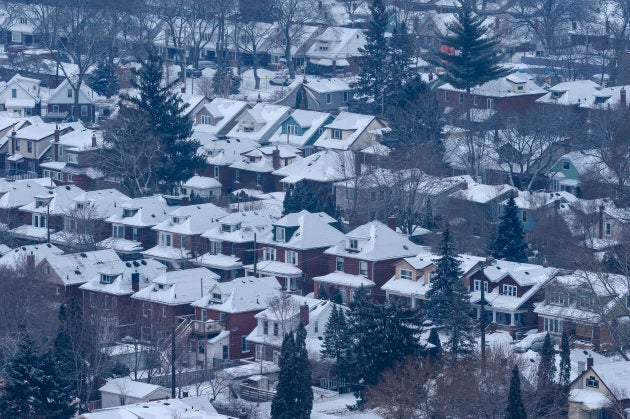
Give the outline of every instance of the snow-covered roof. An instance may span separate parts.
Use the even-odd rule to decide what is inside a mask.
[[[507,76],[492,80],[471,89],[471,95],[491,97],[512,97],[526,95],[543,95],[547,92],[537,85],[528,75],[520,73],[514,73]],[[450,84],[446,83],[438,88],[444,90],[459,91],[463,92],[465,90],[457,89]]]
[[[422,298],[426,296],[426,293],[432,288],[430,283],[425,284],[423,280],[412,280],[397,278],[394,276],[381,287],[382,290],[397,295],[408,297],[418,297]]]
[[[484,184],[475,182],[469,175],[457,176],[467,182],[466,188],[455,192],[449,196],[454,198],[484,204],[496,199],[509,192],[513,187],[507,184],[495,185]]]
[[[353,113],[342,110],[332,123],[325,125],[326,130],[322,134],[316,141],[314,145],[321,148],[328,148],[340,150],[347,150],[351,148],[360,135],[364,133],[372,122],[378,120],[375,116]],[[332,130],[340,130],[348,133],[344,135],[342,132],[342,139],[332,138]],[[380,136],[376,133],[374,133],[375,138]]]
[[[612,405],[612,401],[603,393],[599,391],[595,390],[583,389],[571,389],[569,396],[569,401],[573,403],[580,403],[590,410],[599,411],[604,408],[610,407]]]
[[[205,190],[219,188],[223,187],[217,179],[210,177],[195,175],[186,181],[181,187],[197,190]]]
[[[226,211],[211,203],[184,206],[170,212],[165,220],[153,227],[154,230],[163,231],[187,235],[199,235],[213,227],[221,218],[227,215]]]
[[[241,277],[231,281],[219,283],[211,290],[209,294],[192,303],[193,306],[200,307],[227,313],[239,313],[253,311],[259,311],[267,308],[269,300],[276,296],[280,295],[281,285],[275,277]],[[217,301],[212,296],[216,293],[221,295],[221,300]]]
[[[329,224],[336,222],[330,216],[324,213],[312,213],[305,210],[296,213],[288,214],[276,222],[273,227],[292,227],[297,228],[290,237],[286,237],[286,241],[278,241],[274,240],[273,232],[271,232],[261,239],[261,243],[272,244],[283,247],[295,249],[311,249],[327,247],[342,240],[345,235]]]
[[[154,258],[161,260],[172,261],[179,261],[191,258],[192,256],[191,252],[184,248],[179,248],[168,246],[157,245],[149,249],[141,252],[145,257]]]
[[[220,132],[228,124],[232,121],[234,117],[240,113],[244,109],[249,106],[248,102],[241,101],[224,98],[214,98],[211,102],[204,105],[204,108],[212,115],[212,119],[216,121],[216,125],[212,125],[209,132],[216,134]]]
[[[271,275],[285,277],[298,277],[303,275],[303,271],[296,266],[288,263],[278,261],[270,260],[264,260],[257,262],[256,267],[257,271],[266,275]],[[243,268],[247,271],[254,271],[254,264],[246,265]]]
[[[46,261],[51,272],[58,276],[62,283],[67,286],[84,283],[96,276],[100,274],[100,271],[106,268],[109,264],[121,262],[120,257],[111,249],[100,250],[63,255],[55,254],[46,256]]]
[[[315,277],[312,279],[317,282],[340,286],[344,286],[354,288],[358,288],[362,286],[366,288],[374,287],[376,284],[362,275],[356,275],[343,272],[333,272],[323,276]]]
[[[9,252],[5,253],[0,259],[0,266],[5,267],[17,267],[26,262],[27,255],[33,255],[35,259],[35,266],[37,266],[42,260],[55,255],[62,255],[64,251],[51,244],[42,244],[38,245],[30,245],[17,247]]]
[[[604,364],[594,364],[592,370],[598,375],[602,382],[618,400],[626,400],[630,398],[630,361],[620,361]]]
[[[334,182],[346,179],[351,176],[350,173],[351,169],[344,167],[344,162],[349,161],[353,161],[352,153],[348,151],[339,153],[330,149],[326,149],[308,156],[291,164],[274,171],[273,174],[282,177],[281,182],[290,184],[294,184],[304,180],[308,180],[318,182]]]
[[[620,107],[621,103],[621,92],[623,88],[626,92],[630,91],[630,85],[623,86],[615,86],[603,88],[597,91],[587,100],[580,105],[580,108],[589,109],[616,109]]]
[[[299,147],[305,146],[312,137],[316,135],[318,131],[331,116],[331,114],[324,112],[320,112],[308,110],[297,109],[292,112],[288,119],[295,123],[301,128],[306,130],[302,135],[292,134],[282,134],[282,127],[279,127],[278,129],[269,140],[272,143],[286,144],[287,143]]]
[[[202,237],[218,241],[224,241],[234,243],[252,242],[254,234],[262,235],[270,230],[272,224],[280,218],[281,212],[269,209],[261,209],[259,210],[236,212],[229,214],[221,219],[219,225],[215,225],[210,229],[202,234]]]
[[[130,198],[115,189],[103,189],[101,190],[97,190],[85,192],[75,197],[73,200],[75,204],[75,208],[80,209],[81,206],[85,209],[89,208],[92,217],[105,219],[117,212],[117,210],[122,204],[130,199]]]
[[[65,185],[63,186],[59,186],[44,193],[35,195],[33,202],[19,208],[20,210],[35,213],[46,213],[49,211],[51,215],[61,215],[66,213],[74,208],[73,198],[85,192],[80,188],[73,185]],[[50,199],[50,203],[46,202]]]
[[[565,202],[574,202],[577,198],[572,194],[566,191],[552,192],[551,193],[545,192],[518,191],[518,195],[514,198],[517,208],[528,210],[533,210],[551,205],[556,201]],[[501,203],[506,205],[507,201],[506,200]]]
[[[324,32],[314,38],[315,41],[305,54],[315,63],[323,59],[328,60],[339,60],[350,57],[363,55],[360,50],[365,46],[366,40],[364,33],[361,29],[357,29],[331,26],[326,28]],[[332,65],[326,61],[321,65]]]
[[[209,143],[202,143],[201,151],[205,155],[206,161],[209,164],[220,166],[226,166],[238,161],[242,158],[241,154],[257,147],[259,143],[250,139],[230,138],[228,139],[220,139],[208,142]]]
[[[485,266],[480,268],[486,278],[493,282],[497,283],[509,275],[519,286],[528,286],[545,283],[555,275],[558,271],[554,268],[545,267],[541,265],[528,264],[528,263],[513,262],[499,259],[500,260],[493,260],[491,266]]]
[[[211,268],[225,270],[229,270],[242,268],[243,265],[241,259],[237,257],[220,254],[205,253],[192,261],[195,265]]]
[[[47,194],[48,189],[35,180],[18,180],[20,181],[9,182],[7,181],[3,186],[1,191],[2,195],[0,198],[0,209],[7,209],[21,207],[34,201],[36,195]]]
[[[182,399],[174,399],[162,400],[132,404],[103,409],[81,414],[79,419],[161,419],[175,417],[179,419],[229,419],[227,415],[218,414],[209,402],[207,395],[200,398],[191,397]]]
[[[164,387],[158,385],[134,381],[131,379],[126,377],[124,378],[112,378],[107,380],[106,384],[99,388],[100,393],[109,393],[117,395],[126,396],[136,399],[144,399],[152,396],[157,393],[166,393],[164,394],[158,394],[158,397],[163,397],[169,394],[170,390]]]
[[[149,286],[151,279],[163,274],[166,270],[166,266],[156,260],[148,259],[141,260],[112,262],[100,268],[98,274],[94,277],[90,279],[84,284],[79,287],[84,290],[93,291],[113,295],[130,295],[133,293],[131,277],[133,273],[139,273],[139,289]],[[101,275],[106,275],[106,278],[101,278]]]
[[[273,161],[273,153],[276,149],[279,154],[280,159],[287,159],[291,161],[298,161],[302,158],[299,156],[300,150],[289,144],[281,144],[277,143],[271,146],[259,147],[241,154],[243,158],[233,163],[230,167],[234,169],[240,169],[253,172],[266,173],[274,172]]]
[[[593,96],[601,87],[600,85],[590,80],[577,80],[575,81],[561,82],[551,87],[547,93],[535,101],[539,103],[546,103],[562,105],[579,105],[586,102],[593,97]]]
[[[375,261],[411,257],[416,255],[427,248],[417,245],[412,242],[405,236],[395,232],[386,225],[376,220],[374,220],[358,227],[346,234],[343,240],[326,250],[326,254],[365,260]],[[356,240],[356,248],[351,248],[350,242]]]
[[[134,198],[126,201],[116,208],[116,212],[104,221],[115,224],[119,224],[137,227],[147,227],[156,225],[168,218],[168,213],[180,207],[169,205],[166,199],[163,196],[155,195],[154,196]]]
[[[257,103],[253,108],[245,110],[238,118],[238,122],[234,128],[226,135],[232,138],[247,139],[262,142],[266,141],[275,131],[279,125],[291,111],[290,107],[266,103]]]
[[[101,147],[103,143],[103,131],[84,128],[83,129],[75,130],[60,136],[59,143],[61,144],[69,150],[78,151],[93,149],[93,138],[96,138],[96,147]]]
[[[131,298],[170,305],[189,304],[207,294],[217,283],[219,276],[213,272],[205,268],[194,268],[182,270],[166,272],[152,280],[152,284],[133,294]]]

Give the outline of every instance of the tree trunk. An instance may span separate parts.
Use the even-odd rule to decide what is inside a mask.
[[[285,50],[285,57],[286,63],[289,73],[289,77],[292,79],[296,78],[295,77],[295,68],[293,64],[291,52],[291,38],[289,35],[288,31],[289,30],[285,31],[285,43],[286,41]]]

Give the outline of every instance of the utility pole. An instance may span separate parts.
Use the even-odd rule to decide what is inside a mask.
[[[176,339],[175,334],[176,330],[175,325],[172,326],[171,347],[171,398],[176,398],[176,372],[175,368],[176,350]]]
[[[481,348],[481,367],[482,373],[485,373],[486,362],[485,327],[485,280],[483,279],[485,276],[483,273],[483,267],[482,270],[482,279],[480,285],[481,294],[480,307],[480,329],[481,337],[480,342]]]
[[[253,272],[255,278],[257,275],[257,237],[255,232],[254,234],[254,250],[253,248],[254,255]]]

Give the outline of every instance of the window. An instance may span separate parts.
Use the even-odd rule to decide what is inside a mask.
[[[366,261],[360,261],[359,264],[359,274],[367,277],[368,273],[368,266]]]
[[[263,334],[268,335],[268,321],[266,320],[264,321],[263,322]]]
[[[343,272],[344,272],[344,258],[340,257],[337,257],[336,260],[336,271]]]
[[[504,284],[503,287],[503,293],[504,295],[513,296],[517,296],[517,287],[515,286]]]
[[[58,147],[58,153],[59,157],[63,156],[64,152],[64,147],[60,145]]]
[[[88,116],[88,106],[86,105],[81,105],[80,112],[81,112],[81,116],[85,117]]]
[[[124,239],[125,237],[125,235],[124,230],[125,232],[125,227],[122,225],[112,225],[112,236],[116,238],[120,238]]]
[[[522,211],[521,213],[522,223],[527,223],[527,211],[523,210]]]
[[[565,171],[570,169],[570,162],[567,160],[563,160],[562,165],[562,169],[565,170]]]
[[[125,218],[134,216],[138,211],[138,209],[130,209],[127,208],[123,209],[123,217]]]
[[[326,96],[326,104],[331,104],[332,102],[332,97],[331,93],[327,93]]]
[[[159,242],[160,246],[172,247],[172,235],[167,233],[160,232],[159,235]]]
[[[317,333],[318,333],[318,321],[315,321],[314,324],[314,332]]]
[[[280,353],[279,351],[275,350],[273,352],[273,362],[277,364],[279,363]]]
[[[358,240],[354,239],[349,239],[348,242],[348,248],[351,250],[358,250]]]
[[[72,153],[68,153],[67,155],[67,159],[68,163],[78,164],[79,163],[78,158],[78,154]]]
[[[225,323],[227,319],[227,313],[224,312],[220,312],[220,321]]]
[[[271,247],[265,247],[264,250],[264,260],[275,261],[276,259],[276,249]]]
[[[285,258],[286,263],[293,265],[297,265],[298,263],[298,256],[296,251],[286,251]]]
[[[481,280],[477,280],[477,279],[473,281],[473,290],[476,291],[480,291],[481,289]],[[484,292],[488,292],[488,283],[487,281],[483,281]]]
[[[186,236],[182,235],[181,237],[180,235],[180,247],[181,249],[185,249],[186,247]]]
[[[202,309],[201,312],[201,318],[202,322],[206,322],[207,320],[207,311],[206,309]]]
[[[151,315],[151,304],[148,302],[143,302],[143,317],[150,317]]]
[[[487,102],[486,105],[487,109],[494,109],[494,99],[490,98],[487,98]]]
[[[13,98],[17,98],[17,89],[11,89],[11,97]]]
[[[248,340],[247,342],[246,336],[242,336],[242,351],[243,353],[250,352],[250,345]]]
[[[211,125],[212,120],[211,116],[205,115],[201,115],[200,119],[200,123],[206,125]]]
[[[290,124],[292,125],[287,125],[287,134],[293,135],[297,135],[298,133],[298,126],[294,125]]]
[[[212,295],[212,299],[220,302],[221,300],[221,293],[213,292]]]
[[[67,181],[69,182],[73,182],[74,175],[72,174],[67,174]]]
[[[59,105],[52,105],[52,112],[55,113],[59,113]]]
[[[331,131],[331,135],[332,139],[340,139],[342,138],[341,131],[340,129],[332,129]]]
[[[559,305],[565,305],[566,303],[566,295],[564,292],[560,291],[550,291],[549,294],[549,302],[550,304]]]
[[[544,331],[551,333],[555,333],[557,334],[562,333],[563,329],[562,320],[549,318],[544,318]]]
[[[210,254],[215,255],[221,254],[222,252],[222,242],[220,241],[210,241]]]
[[[343,92],[343,103],[348,102],[349,98],[349,96],[348,92]]]
[[[20,43],[22,40],[22,34],[21,32],[17,32],[13,31],[12,34],[12,42]]]
[[[46,227],[46,216],[44,215],[33,214],[32,219],[32,225],[35,227]]]
[[[523,91],[524,87],[525,86],[520,85],[518,86],[517,87],[517,91]]]
[[[72,89],[67,89],[67,96],[68,98],[72,98],[73,97],[72,95],[72,91],[73,93]]]
[[[100,274],[100,283],[105,284],[111,284],[114,282],[118,275]]]
[[[162,317],[165,318],[167,317],[167,307],[166,305],[162,305]]]
[[[276,241],[286,242],[285,241],[285,229],[282,227],[276,227],[276,238],[275,236]]]
[[[279,324],[276,322],[274,322],[273,327],[273,334],[274,336],[278,336],[279,334]]]
[[[401,269],[400,272],[400,278],[402,279],[409,280],[413,280],[413,273],[411,270],[405,269]]]
[[[606,223],[605,226],[605,232],[606,236],[610,236],[612,228],[611,223]]]
[[[16,139],[15,144],[15,149],[16,151],[20,151],[20,140],[18,139]]]
[[[445,90],[444,94],[444,98],[446,102],[449,102],[450,100],[450,92],[446,90]]]
[[[235,182],[239,182],[240,180],[240,172],[239,170],[235,170],[234,175]]]
[[[478,96],[474,95],[476,96],[473,96],[473,104],[474,106],[478,106],[479,102],[479,100]]]
[[[219,166],[214,166],[213,170],[214,174],[214,178],[219,178],[219,173],[220,171]]]
[[[461,91],[458,95],[458,100],[459,104],[463,104],[464,102],[464,93],[461,93]]]
[[[599,381],[594,377],[596,376],[589,376],[589,377],[585,382],[586,387],[597,388],[599,388]]]

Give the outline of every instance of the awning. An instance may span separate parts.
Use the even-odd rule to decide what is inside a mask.
[[[9,161],[16,162],[22,161],[21,160],[25,157],[20,154],[15,154],[10,156],[6,159]]]
[[[323,58],[319,60],[318,65],[323,66],[331,66],[333,65],[333,61],[332,60]]]

